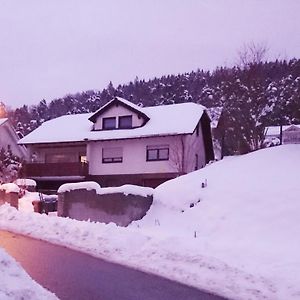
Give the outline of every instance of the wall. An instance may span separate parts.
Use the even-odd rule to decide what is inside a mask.
[[[6,193],[5,191],[1,190],[0,191],[0,205],[4,204],[5,202],[10,204],[11,206],[17,208],[18,210],[18,203],[19,197],[18,193],[12,192]]]
[[[174,162],[170,159],[167,161],[146,161],[146,147],[152,145],[169,145],[170,149],[170,153],[176,151],[177,151],[176,145],[179,139],[179,136],[169,136],[165,137],[159,137],[136,139],[119,140],[113,141],[91,142],[88,144],[87,151],[89,159],[89,175],[131,174],[152,173],[172,173],[178,171]],[[112,147],[123,147],[123,163],[102,163],[102,148],[109,148]]]
[[[153,201],[153,197],[149,196],[145,197],[137,195],[125,195],[121,193],[106,194],[100,195],[96,194],[95,190],[78,189],[58,194],[58,216],[67,217],[79,220],[86,220],[97,221],[105,223],[113,222],[121,226],[126,226],[132,222],[132,221],[141,219],[149,209]]]
[[[94,126],[94,129],[97,130],[101,130],[102,128],[102,119],[105,118],[112,117],[116,117],[123,116],[132,115],[132,126],[134,127],[138,127],[142,126],[143,122],[144,122],[143,118],[139,118],[137,114],[121,105],[116,106],[116,105],[106,111],[101,114],[101,116],[99,116]],[[118,118],[116,119],[117,123],[117,129],[118,127]]]
[[[194,171],[203,167],[206,165],[206,161],[204,144],[203,137],[202,127],[198,123],[198,133],[197,135],[197,130],[191,135],[189,135],[185,136],[185,165],[184,172],[187,173]],[[198,161],[196,163],[196,153]]]

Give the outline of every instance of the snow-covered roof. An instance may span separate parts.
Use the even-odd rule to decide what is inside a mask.
[[[270,127],[266,127],[265,130],[266,136],[279,136],[280,134],[280,126],[268,126]],[[298,127],[300,130],[300,124],[295,124],[291,125],[283,125],[282,127],[282,131],[284,131],[288,129],[293,126]]]
[[[92,141],[101,140],[109,140],[135,138],[157,136],[185,134],[192,133],[196,127],[205,109],[202,105],[194,103],[184,103],[178,104],[142,108],[135,105],[135,109],[137,109],[148,117],[149,121],[143,126],[138,128],[127,129],[105,130],[93,131],[93,123],[88,119],[96,113],[91,113],[72,115],[67,115],[45,122],[38,128],[20,140],[20,144],[52,143],[59,142],[76,142],[92,140]],[[125,100],[127,105],[129,101]],[[124,101],[122,98],[120,101]]]
[[[8,119],[9,118],[0,118],[0,126],[5,123]]]
[[[144,118],[148,120],[150,118],[143,112],[142,107],[141,107],[123,98],[119,97],[114,97],[114,99],[113,99],[104,105],[93,114],[92,115],[89,119],[90,121],[95,122],[99,114],[100,114],[107,109],[112,105],[117,102],[124,105],[126,107],[127,107],[137,113],[142,115]]]

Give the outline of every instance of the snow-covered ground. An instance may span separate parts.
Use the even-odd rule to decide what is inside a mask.
[[[78,221],[69,219],[36,214],[27,211],[18,211],[8,205],[1,205],[0,210],[0,228],[18,232],[92,254],[92,255],[155,273],[234,299],[276,299],[289,300],[300,299],[300,224],[299,219],[300,203],[299,199],[300,187],[298,175],[300,167],[300,145],[286,145],[253,152],[247,155],[227,158],[200,170],[167,182],[154,190],[154,204],[145,217],[126,228],[119,227],[113,224],[106,224]],[[207,181],[207,187],[201,187]]]
[[[14,259],[9,256],[4,250],[0,248],[0,300],[12,299],[37,300],[43,300],[41,299],[53,300],[58,299],[55,295],[44,289],[29,277],[29,276]]]

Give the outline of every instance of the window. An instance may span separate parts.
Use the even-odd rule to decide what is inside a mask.
[[[158,161],[169,160],[169,146],[167,145],[154,145],[152,146],[147,146],[147,153],[146,157],[147,161]]]
[[[120,116],[119,119],[119,128],[123,128],[124,129],[128,128],[132,128],[132,117],[131,115],[129,116]]]
[[[122,163],[123,159],[123,149],[120,147],[116,148],[103,148],[102,151],[102,163]]]
[[[103,122],[102,127],[104,129],[115,129],[116,127],[116,118],[114,117],[110,117],[108,118],[103,118]]]

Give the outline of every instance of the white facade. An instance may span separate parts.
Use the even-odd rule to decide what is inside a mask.
[[[20,158],[27,158],[27,152],[26,147],[22,145],[18,145],[18,142],[19,138],[12,126],[10,124],[7,118],[3,119],[0,119],[0,148],[2,148],[6,150],[10,149],[12,153]]]
[[[87,145],[87,157],[89,164],[89,175],[108,175],[158,173],[186,173],[202,167],[205,165],[205,156],[202,135],[196,137],[196,133],[190,136],[171,136],[137,139],[133,139],[113,141],[104,141],[92,142]],[[163,146],[169,149],[168,159],[164,160],[148,161],[147,158],[147,149],[150,145],[154,148]],[[105,163],[102,161],[103,149],[112,149],[117,148],[122,149],[122,161],[113,163]],[[185,157],[181,156],[183,151],[185,151]],[[197,158],[199,162],[195,162]],[[198,152],[198,158],[196,155]]]

